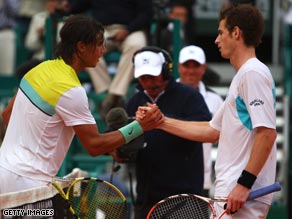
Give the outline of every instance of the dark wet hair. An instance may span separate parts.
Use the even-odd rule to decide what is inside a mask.
[[[104,28],[101,24],[91,17],[84,15],[71,15],[66,19],[64,24],[60,31],[60,37],[61,41],[57,45],[55,51],[55,56],[58,58],[62,58],[67,64],[71,64],[73,55],[77,52],[77,43],[80,41],[86,44],[91,44],[95,47],[100,40],[100,44],[102,44],[104,40]]]
[[[228,7],[223,7],[220,13],[219,17],[219,21],[224,20],[225,18],[226,23],[226,27],[231,33],[236,25],[241,29],[246,46],[252,46],[257,47],[261,42],[262,37],[264,32],[264,19],[261,13],[257,7],[250,4],[241,4],[237,5],[232,5]]]

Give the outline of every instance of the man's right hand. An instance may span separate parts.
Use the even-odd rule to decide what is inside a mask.
[[[152,130],[153,129],[157,127],[163,122],[164,116],[162,112],[160,110],[157,105],[153,104],[147,103],[147,106],[143,106],[139,107],[136,113],[136,119],[140,124],[144,131]]]

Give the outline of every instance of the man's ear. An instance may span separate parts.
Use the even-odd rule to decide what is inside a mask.
[[[207,64],[201,64],[204,71],[204,75],[207,68]]]
[[[236,25],[233,29],[233,32],[232,33],[235,37],[237,40],[241,35],[242,33],[240,28],[237,26]]]
[[[79,52],[83,53],[85,50],[85,45],[82,41],[78,41],[77,44],[77,48]]]

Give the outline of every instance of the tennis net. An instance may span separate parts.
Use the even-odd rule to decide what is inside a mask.
[[[11,218],[16,219],[40,219],[44,218],[48,219],[63,218],[74,218],[68,209],[68,203],[61,197],[56,189],[52,185],[48,185],[28,190],[24,190],[19,192],[15,192],[3,194],[0,195],[0,219],[6,219]]]
[[[0,194],[0,219],[69,219],[74,218],[70,211],[68,202],[63,199],[59,194],[57,189],[50,183],[49,185],[22,191]],[[88,173],[79,169],[80,168],[74,168],[72,172],[65,176],[65,178],[69,178],[84,177],[88,176]],[[66,193],[66,187],[69,185],[61,182],[59,183]]]

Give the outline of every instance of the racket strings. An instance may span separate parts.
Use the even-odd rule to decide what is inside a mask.
[[[153,219],[175,219],[179,218],[198,219],[209,219],[210,217],[211,210],[209,204],[205,201],[194,197],[181,195],[179,196],[174,197],[176,198],[171,198],[163,202],[159,203],[157,207],[155,208],[151,214],[150,218]]]
[[[127,205],[125,200],[120,195],[116,190],[105,184],[99,181],[93,180],[84,180],[76,183],[74,185],[71,189],[69,197],[70,202],[71,202],[76,214],[79,218],[102,218],[113,219],[126,218],[127,214]]]

